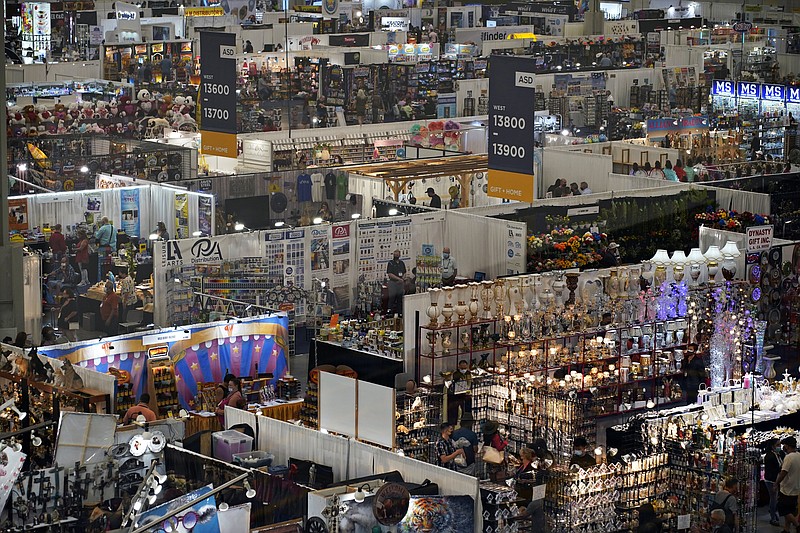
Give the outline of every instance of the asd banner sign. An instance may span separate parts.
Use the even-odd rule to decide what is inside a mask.
[[[495,55],[489,59],[489,115],[488,196],[533,203],[534,195],[534,149],[533,145],[534,131],[534,100],[535,80],[534,59]]]

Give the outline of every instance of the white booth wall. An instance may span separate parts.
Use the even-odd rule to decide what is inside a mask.
[[[5,66],[6,83],[21,83],[54,82],[91,79],[102,79],[101,60],[92,60],[90,61],[68,62],[55,62],[46,64],[12,65]]]

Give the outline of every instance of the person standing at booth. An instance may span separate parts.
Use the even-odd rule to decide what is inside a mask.
[[[450,254],[450,247],[444,247],[442,255],[442,286],[452,286],[455,282],[457,271],[457,267],[456,260]]]
[[[406,267],[404,263],[400,258],[400,250],[396,249],[393,253],[393,258],[387,265],[388,291],[388,297],[387,310],[388,314],[402,314],[403,296],[405,292],[405,287],[404,278],[406,274]]]

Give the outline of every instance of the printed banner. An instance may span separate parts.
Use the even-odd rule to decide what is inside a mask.
[[[11,446],[7,446],[2,450],[2,454],[5,455],[7,460],[5,465],[0,465],[0,508],[5,508],[6,503],[13,487],[21,471],[27,456],[21,451],[15,451]]]
[[[351,306],[351,276],[354,258],[354,247],[351,246],[351,233],[355,227],[355,223],[349,222],[348,223],[334,224],[332,231],[332,268],[333,272],[331,281],[331,285],[336,298],[335,309],[349,309]]]
[[[20,231],[29,229],[29,222],[27,198],[11,198],[8,200],[9,220],[9,229],[12,230]]]
[[[161,268],[167,268],[180,267],[185,265],[209,263],[238,259],[244,257],[258,257],[260,253],[258,238],[254,233],[251,239],[238,234],[232,234],[209,237],[164,241],[155,241],[155,256]]]
[[[526,272],[526,244],[525,239],[527,226],[524,222],[519,222],[507,221],[507,228],[506,272],[507,275],[514,275]]]
[[[193,409],[199,383],[221,382],[226,370],[238,376],[254,376],[256,367],[260,373],[274,373],[273,384],[287,373],[288,335],[288,317],[282,316],[242,318],[235,323],[220,322],[184,327],[191,332],[190,339],[167,342],[169,349],[168,354],[176,369],[179,400],[184,408]],[[54,358],[66,357],[74,364],[106,374],[111,367],[130,372],[135,397],[147,391],[147,347],[143,344],[144,333],[114,339],[113,346],[107,341],[91,340],[64,347],[42,347],[39,352]],[[155,333],[150,330],[147,335]]]
[[[396,217],[389,221],[373,222],[369,221],[359,222],[358,227],[359,236],[358,265],[358,271],[359,281],[381,281],[385,279],[387,264],[392,258],[393,251],[398,248],[401,253],[401,259],[410,271],[410,266],[412,242],[411,219],[406,217],[400,218]]]
[[[209,497],[203,497],[213,490],[213,485],[207,485],[163,504],[143,512],[138,520],[139,525],[153,525],[152,531],[191,531],[195,533],[220,533],[220,527],[215,498],[213,495]],[[164,516],[176,509],[192,502],[193,505],[175,516],[166,520],[161,520],[160,517]]]
[[[207,196],[198,196],[198,228],[202,233],[203,235],[210,236],[212,233],[213,222],[212,205],[212,198]]]
[[[138,188],[126,189],[120,191],[121,207],[122,218],[121,227],[129,237],[138,237],[142,236],[140,232],[140,192]]]
[[[132,178],[125,176],[116,175],[98,174],[95,180],[95,189],[104,189],[128,187],[139,185],[145,185],[149,182],[145,180]]]
[[[189,237],[189,209],[188,194],[185,193],[175,194],[174,204],[175,202],[175,238],[180,239],[184,239]]]

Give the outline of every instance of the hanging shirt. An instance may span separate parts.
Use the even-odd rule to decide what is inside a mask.
[[[337,200],[345,200],[348,193],[348,188],[349,184],[348,176],[344,173],[342,173],[337,176],[336,180],[337,192]]]
[[[312,185],[312,198],[313,202],[321,202],[324,200],[323,196],[323,187],[324,177],[322,173],[317,172],[311,175]]]
[[[303,173],[297,176],[297,202],[308,202],[312,201],[312,180],[310,175],[306,173]]]
[[[325,175],[324,180],[325,193],[326,199],[331,200],[335,200],[336,198],[337,176],[332,172],[330,172]]]

